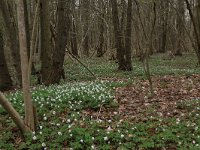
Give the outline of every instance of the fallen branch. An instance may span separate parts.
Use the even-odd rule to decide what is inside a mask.
[[[92,76],[96,78],[95,79],[97,78],[95,74],[84,64],[75,56],[68,50],[65,51],[69,54],[69,55],[75,59],[84,67],[85,67]]]
[[[26,133],[27,132],[31,130],[25,125],[23,120],[21,118],[19,114],[14,108],[12,105],[6,98],[3,94],[3,93],[0,92],[0,105],[4,106],[3,107],[11,117],[12,119],[18,127],[22,133]]]

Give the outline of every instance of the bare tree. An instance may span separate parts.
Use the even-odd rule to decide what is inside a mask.
[[[11,9],[12,7],[13,1],[0,0],[0,10],[2,14],[4,23],[5,23],[5,31],[6,35],[9,40],[10,49],[12,56],[14,64],[14,67],[17,73],[17,76],[19,84],[21,84],[21,67],[19,62],[20,62],[19,45],[18,37],[17,28],[15,20],[14,13],[15,10]]]
[[[51,64],[52,60],[52,47],[51,38],[50,21],[50,8],[49,1],[47,0],[42,0],[40,3],[40,15],[41,33],[41,51],[42,49],[41,56],[41,60],[42,64],[41,69],[41,77],[42,83],[47,84],[48,84],[49,74]]]
[[[126,69],[127,71],[131,71],[132,69],[132,61],[131,56],[132,58],[132,49],[131,51],[132,46],[131,41],[132,37],[131,39],[132,35],[132,2],[133,4],[132,0],[128,0],[127,16],[127,20],[126,33],[126,39],[125,37],[126,41],[125,39],[126,43],[125,43],[126,45],[125,46],[126,50],[125,48],[126,64]]]
[[[191,6],[189,2],[189,0],[185,0],[186,5],[189,12],[189,14],[191,19],[192,25],[193,23],[194,30],[195,42],[194,42],[196,46],[196,47],[195,51],[198,59],[198,64],[200,64],[200,30],[198,29],[199,25],[198,27],[198,22],[196,21],[195,20],[194,14],[191,8]],[[199,14],[200,9],[199,5],[199,1],[198,4],[198,5],[196,13]],[[200,20],[199,18],[198,20]]]
[[[126,66],[125,68],[125,63],[124,48],[123,44],[122,31],[120,29],[119,16],[118,7],[117,0],[113,0],[111,1],[112,9],[113,24],[114,28],[115,42],[115,43],[117,51],[117,57],[119,66],[118,67],[119,70],[125,70]]]
[[[68,1],[58,0],[58,17],[57,34],[55,44],[55,49],[53,53],[52,60],[52,64],[51,69],[50,76],[47,82],[47,84],[50,84],[59,83],[61,79],[64,75],[64,71],[63,66],[64,62],[65,50],[67,43],[70,26],[69,17],[69,11],[70,2]],[[64,11],[67,10],[68,10],[68,11]]]
[[[177,19],[177,30],[178,34],[177,39],[178,40],[177,43],[175,55],[178,56],[182,56],[183,47],[184,35],[185,35],[184,33],[185,29],[184,31],[185,21],[185,14],[184,1],[182,0],[178,0],[177,3],[178,10]]]
[[[17,15],[18,25],[19,37],[20,53],[21,61],[22,75],[22,79],[23,95],[25,106],[25,123],[33,132],[35,129],[35,120],[33,106],[30,90],[30,79],[28,73],[29,75],[29,66],[27,45],[26,28],[25,22],[24,17],[25,19],[24,10],[24,4],[23,0],[18,0],[17,3]]]

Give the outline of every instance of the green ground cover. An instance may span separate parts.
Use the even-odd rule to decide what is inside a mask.
[[[69,60],[65,63],[65,70],[67,78],[61,85],[53,85],[48,87],[42,86],[32,87],[33,102],[37,106],[38,120],[38,126],[37,131],[26,135],[26,143],[15,126],[15,125],[0,105],[0,150],[19,149],[59,149],[88,150],[92,149],[101,150],[126,150],[131,149],[135,150],[152,149],[183,149],[200,150],[200,101],[197,97],[189,101],[182,101],[177,103],[177,107],[188,112],[183,115],[165,118],[159,115],[153,116],[148,112],[150,116],[145,116],[147,119],[141,122],[124,119],[118,110],[120,103],[116,100],[115,93],[117,88],[124,87],[134,86],[134,79],[138,77],[145,78],[143,71],[141,62],[136,60],[133,62],[134,68],[132,72],[123,72],[117,71],[117,63],[110,61],[104,61],[100,59],[87,60],[82,60],[98,77],[107,78],[103,80],[99,79],[95,80],[91,76],[82,66]],[[150,65],[152,74],[156,76],[171,75],[176,75],[180,76],[185,75],[200,74],[200,69],[196,67],[195,55],[185,55],[174,60],[165,60],[159,55],[155,55],[150,58]],[[15,91],[6,94],[7,97],[23,118],[24,116],[24,105],[22,99],[22,95],[21,91]],[[106,111],[111,111],[113,115],[106,117]]]

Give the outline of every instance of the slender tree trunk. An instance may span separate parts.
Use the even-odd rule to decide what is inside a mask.
[[[100,31],[99,36],[99,40],[97,48],[97,57],[103,57],[104,53],[104,33],[105,31],[104,22],[103,18],[104,20],[104,12],[102,11],[100,15],[98,20],[99,22],[99,29]],[[101,10],[105,10],[104,7],[104,2],[101,0],[97,1],[99,2],[99,7],[103,9]]]
[[[19,39],[21,63],[22,73],[22,79],[23,95],[25,106],[25,124],[33,131],[35,131],[35,120],[33,107],[30,90],[30,79],[28,73],[29,68],[27,44],[26,29],[25,21],[24,6],[23,0],[18,0],[17,3],[17,17],[18,23]]]
[[[177,3],[178,8],[178,12],[179,14],[177,16],[177,30],[178,34],[177,39],[177,43],[175,55],[178,56],[182,56],[183,47],[184,35],[185,18],[185,16],[184,1],[182,0],[178,0]]]
[[[30,48],[31,42],[30,44],[31,40],[31,36],[30,38],[31,34],[30,30],[31,32],[30,28],[31,30],[30,25],[31,25],[30,22],[31,21],[30,16],[30,12],[31,10],[29,8],[30,2],[29,2],[26,0],[24,0],[24,8],[25,14],[24,12],[25,16],[25,24],[26,28],[27,42],[28,57],[29,60],[30,56]],[[32,69],[31,67],[32,71],[32,73],[35,73],[36,69],[35,71],[35,67],[33,63],[32,65]]]
[[[71,5],[72,9],[71,26],[70,30],[71,29],[70,33],[71,47],[72,54],[77,57],[79,57],[78,50],[77,35],[77,30],[75,22],[75,16],[76,4],[74,0],[71,1],[72,7]]]
[[[200,63],[200,30],[198,30],[198,25],[195,20],[195,18],[190,5],[189,0],[185,0],[187,8],[188,9],[192,24],[193,24],[194,30],[195,42],[197,46],[197,49],[195,51],[197,56],[198,62],[199,65]],[[199,9],[198,11],[200,11]]]
[[[161,7],[162,9],[160,10],[164,12],[162,12],[163,14],[161,16],[161,24],[162,28],[161,32],[160,36],[161,34],[160,41],[159,52],[161,53],[165,53],[166,51],[167,38],[167,34],[168,18],[169,4],[167,0],[163,1],[161,1]]]
[[[72,54],[77,57],[79,57],[78,52],[77,37],[77,33],[74,19],[72,19],[71,23],[72,21],[71,32],[71,44]]]
[[[127,15],[127,19],[126,34],[126,43],[125,47],[126,47],[125,53],[126,57],[126,69],[127,71],[131,71],[132,69],[131,53],[131,47],[132,31],[132,0],[128,0],[128,4]]]
[[[115,39],[115,43],[117,50],[117,57],[119,66],[118,67],[119,70],[125,70],[126,67],[125,66],[124,48],[123,46],[122,39],[122,33],[120,29],[119,22],[118,9],[117,0],[113,0],[111,1],[112,7],[112,11],[113,23],[114,29]]]
[[[4,50],[3,39],[2,34],[0,29],[0,91],[2,91],[10,89],[12,86],[12,81],[10,76],[9,73],[7,66],[5,57],[4,52]]]
[[[90,16],[89,12],[90,6],[90,1],[88,0],[84,0],[82,1],[83,5],[83,15],[84,21],[83,19],[84,24],[83,31],[84,35],[83,33],[83,41],[84,39],[83,44],[83,54],[87,57],[89,57],[89,14]]]

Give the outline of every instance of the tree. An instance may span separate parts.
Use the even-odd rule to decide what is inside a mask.
[[[82,6],[83,12],[83,20],[84,24],[83,29],[83,52],[84,56],[89,57],[89,24],[90,8],[90,0],[84,0],[82,1],[83,7]]]
[[[35,120],[33,107],[30,90],[30,84],[29,67],[28,54],[27,43],[26,30],[25,19],[24,8],[24,4],[23,0],[18,0],[17,3],[17,16],[18,26],[19,36],[20,54],[21,59],[22,77],[23,96],[23,97],[25,105],[25,123],[33,132],[35,129]]]
[[[0,91],[8,90],[8,89],[12,87],[12,81],[10,76],[9,73],[7,66],[5,57],[4,53],[4,49],[3,40],[2,32],[0,29]]]
[[[98,4],[100,8],[102,11],[100,12],[99,13],[98,21],[100,33],[99,34],[99,39],[97,47],[97,57],[101,57],[103,56],[105,52],[104,51],[104,35],[105,29],[104,22],[105,10],[104,1],[100,0],[98,0]]]
[[[131,44],[132,46],[131,42],[132,43],[131,41],[132,37],[131,39],[132,35],[132,2],[133,4],[132,0],[128,0],[127,16],[127,20],[126,33],[126,38],[125,42],[126,40],[125,46],[126,50],[125,48],[126,63],[126,69],[127,71],[131,71],[132,70],[132,66],[131,53]]]
[[[189,12],[189,13],[193,27],[194,27],[194,32],[195,42],[193,43],[197,57],[198,61],[198,64],[200,64],[200,30],[198,29],[199,25],[198,27],[198,21],[195,21],[194,13],[193,12],[191,8],[190,4],[188,0],[185,0],[186,5]],[[198,4],[197,7],[198,5],[196,12],[198,14],[199,14],[200,9],[199,2],[196,4]],[[200,15],[198,15],[196,16],[200,16]],[[199,20],[200,20],[200,19],[196,19]]]
[[[112,12],[114,31],[115,39],[115,43],[117,50],[117,57],[119,66],[118,69],[120,70],[127,71],[131,71],[132,69],[131,54],[131,50],[132,44],[131,40],[132,34],[132,1],[129,0],[128,3],[127,14],[126,18],[123,17],[125,16],[124,12],[122,12],[121,25],[119,22],[119,14],[117,0],[113,0],[112,3]],[[125,39],[124,36],[124,24],[125,18],[127,20],[126,24],[125,28],[126,26]],[[124,0],[123,3],[123,8],[125,9],[126,2]]]
[[[41,56],[41,60],[42,64],[41,69],[41,77],[42,83],[47,84],[49,84],[48,79],[49,81],[49,73],[52,60],[52,49],[50,25],[50,18],[49,1],[47,0],[41,0],[40,5],[40,14],[41,36],[41,51],[42,49]]]
[[[177,19],[177,30],[178,34],[177,39],[178,40],[177,43],[175,55],[178,56],[182,56],[183,47],[184,35],[185,18],[185,14],[184,1],[182,0],[178,0],[177,3],[178,10]]]
[[[163,1],[161,0],[161,19],[160,17],[161,29],[160,37],[159,46],[159,52],[161,53],[165,53],[166,51],[167,35],[168,25],[169,9],[169,4],[168,0]]]
[[[51,70],[49,80],[48,78],[47,84],[52,84],[59,83],[64,73],[63,64],[64,62],[65,50],[67,43],[68,36],[70,27],[69,16],[69,11],[66,12],[65,10],[69,10],[70,2],[68,1],[58,0],[58,17],[57,34],[55,44],[55,50],[53,51],[52,62]]]
[[[13,1],[10,1],[0,0],[0,10],[2,14],[4,23],[5,25],[5,31],[6,35],[9,40],[10,45],[10,49],[12,56],[14,64],[14,67],[17,73],[17,77],[19,82],[20,85],[21,83],[21,67],[19,62],[20,62],[19,45],[19,43],[17,29],[16,23],[14,17],[14,10],[11,9],[11,3],[13,3]]]
[[[120,70],[126,70],[125,62],[124,49],[123,44],[122,31],[120,29],[119,16],[118,7],[117,0],[113,0],[111,1],[112,9],[112,16],[114,29],[115,41],[115,46],[117,50],[117,54],[118,64],[119,65],[118,68]]]
[[[76,2],[73,0],[71,0],[71,6],[72,4],[71,9],[72,7],[71,11],[72,13],[71,17],[71,21],[70,21],[71,23],[70,32],[71,48],[72,54],[77,57],[79,57],[78,50],[77,36],[77,32],[75,20],[75,15],[76,9],[75,11],[76,7]]]

